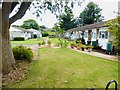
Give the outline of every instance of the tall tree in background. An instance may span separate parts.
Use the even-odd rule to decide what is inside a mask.
[[[75,19],[73,19],[74,16],[71,8],[69,7],[65,7],[64,13],[62,13],[59,17],[59,22],[60,28],[64,29],[65,31],[72,28],[76,27],[77,25],[75,21]]]
[[[58,36],[60,40],[62,34],[63,34],[65,30],[61,28],[60,28],[59,24],[56,23],[53,28],[54,29],[56,30],[56,33]]]
[[[38,30],[40,29],[40,27],[36,21],[31,19],[29,19],[25,21],[24,20],[23,25],[19,26],[26,29],[32,29],[30,28]]]
[[[81,23],[82,25],[93,24],[93,23],[102,21],[104,17],[101,15],[102,8],[101,10],[98,5],[92,2],[90,2],[86,5],[88,6],[82,11],[84,12],[80,13],[80,16],[79,16],[81,20]]]
[[[11,70],[13,65],[15,62],[12,50],[10,41],[9,36],[9,31],[10,25],[19,19],[21,19],[25,14],[28,9],[30,10],[31,8],[32,7],[34,7],[34,11],[33,14],[34,14],[38,17],[40,17],[41,11],[41,10],[45,10],[47,9],[51,11],[53,13],[57,15],[56,13],[61,12],[65,5],[66,6],[73,7],[75,2],[78,2],[78,4],[81,4],[82,0],[77,1],[71,0],[69,2],[66,0],[65,1],[61,0],[57,0],[54,2],[46,1],[46,0],[42,2],[41,0],[39,2],[39,0],[31,2],[29,2],[33,0],[22,0],[24,2],[20,2],[22,1],[20,0],[17,3],[16,0],[11,0],[11,2],[1,2],[4,0],[0,1],[0,4],[2,4],[2,7],[0,7],[0,17],[2,17],[2,26],[0,30],[0,34],[2,39],[2,42],[1,41],[0,43],[2,43],[2,48],[1,46],[0,49],[3,51],[1,52],[0,53],[2,53],[2,65],[3,63],[2,68],[3,74],[6,73],[7,73]],[[12,13],[18,5],[18,4],[20,5],[17,11],[14,15],[10,17],[10,13]],[[30,8],[30,4],[31,6]]]

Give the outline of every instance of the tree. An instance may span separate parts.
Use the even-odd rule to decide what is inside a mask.
[[[39,30],[40,28],[38,24],[35,20],[29,19],[25,21],[24,20],[23,25],[19,26],[26,29],[32,29],[30,28],[34,29]]]
[[[109,27],[108,30],[110,33],[111,37],[113,37],[112,43],[116,48],[117,50],[118,48],[119,54],[120,56],[120,46],[119,48],[120,42],[119,43],[120,37],[120,31],[119,30],[120,26],[119,21],[120,21],[120,17],[116,17],[115,19],[107,21],[108,22],[104,25]]]
[[[60,28],[61,27],[57,24],[55,24],[53,28],[54,29],[56,30],[56,35],[57,33],[60,39],[61,35],[62,33],[63,35],[64,29]]]
[[[65,31],[72,28],[77,27],[76,19],[73,19],[74,16],[71,8],[69,7],[65,7],[64,13],[62,13],[59,17],[59,22],[60,28],[64,29]]]
[[[12,50],[11,45],[9,38],[9,28],[12,23],[21,18],[22,18],[22,17],[25,13],[28,7],[30,6],[31,2],[24,2],[21,4],[21,8],[19,10],[15,15],[10,18],[9,19],[9,15],[18,3],[17,2],[11,3],[13,2],[3,2],[2,5],[2,9],[1,7],[2,13],[2,29],[1,29],[2,31],[0,32],[2,36],[2,57],[3,69],[2,67],[3,74],[6,73],[7,73],[11,70],[13,65],[15,62]]]
[[[84,12],[80,13],[80,16],[79,16],[82,22],[81,23],[82,25],[93,24],[93,23],[102,21],[104,17],[101,15],[102,8],[101,10],[98,5],[93,3],[94,2],[90,2],[86,5],[88,6],[82,11]]]
[[[57,15],[58,11],[60,13],[64,7],[65,6],[71,5],[68,7],[73,7],[74,2],[73,1],[75,0],[72,0],[68,2],[67,0],[65,1],[59,0],[52,3],[53,2],[47,1],[46,0],[42,2],[43,1],[36,0],[38,1],[29,2],[33,0],[22,0],[22,1],[26,1],[25,2],[21,2],[21,1],[16,2],[16,0],[11,0],[11,2],[1,2],[4,0],[0,1],[0,4],[2,4],[2,7],[0,7],[1,16],[0,17],[2,16],[2,26],[0,33],[2,40],[2,61],[3,65],[2,65],[3,67],[2,68],[3,74],[7,73],[11,70],[13,65],[14,65],[15,62],[12,50],[10,41],[9,36],[9,31],[10,25],[19,19],[21,19],[25,14],[28,8],[30,11],[31,7],[34,7],[35,11],[35,12],[32,13],[34,14],[38,17],[40,17],[41,11],[41,10],[45,10],[47,9],[51,11],[52,12]],[[13,12],[15,8],[19,3],[20,5],[20,6],[15,14],[11,17],[9,17],[10,13],[12,13]],[[80,4],[80,1],[79,2]]]

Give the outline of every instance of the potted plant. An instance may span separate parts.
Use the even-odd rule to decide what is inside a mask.
[[[50,41],[52,40],[48,40],[47,43],[50,48],[52,42]]]
[[[81,46],[82,51],[85,51],[83,50],[87,47],[84,45]]]
[[[43,44],[40,42],[37,44],[40,46]]]
[[[70,45],[73,50],[75,46],[75,43],[73,42],[71,42]]]
[[[42,44],[43,45],[45,45],[45,41],[43,39]]]
[[[88,52],[92,51],[93,46],[91,45],[90,45],[86,46],[86,47],[88,51]]]
[[[83,44],[77,44],[77,50],[80,50],[82,45]]]

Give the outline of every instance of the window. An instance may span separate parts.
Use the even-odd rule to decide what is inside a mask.
[[[108,33],[109,32],[105,31],[105,39],[108,39]]]
[[[100,34],[102,35],[102,39],[106,38],[105,37],[105,34],[104,33]]]
[[[94,34],[93,32],[93,38],[96,38],[97,37],[95,32]]]
[[[100,31],[99,36],[99,38],[106,39],[108,39],[108,32],[106,31]]]

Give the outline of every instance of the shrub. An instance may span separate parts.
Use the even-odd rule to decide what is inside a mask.
[[[75,46],[76,43],[74,42],[70,42],[70,46],[71,45]]]
[[[60,41],[56,44],[59,46],[63,48],[67,48],[69,43],[67,42],[69,41],[58,39]]]
[[[24,41],[26,39],[23,37],[16,37],[15,36],[14,41]]]
[[[50,46],[52,42],[50,41],[52,40],[48,40],[48,42],[47,42],[49,46]]]
[[[42,32],[42,37],[45,37],[49,36],[48,32]]]
[[[45,41],[43,39],[42,44],[43,45],[45,45]]]
[[[40,46],[43,44],[40,42],[37,44]]]
[[[12,48],[14,56],[16,60],[29,60],[27,61],[31,62],[33,58],[33,53],[31,48],[28,48],[21,45],[22,46],[17,46],[13,47],[13,50]]]
[[[86,49],[92,49],[94,47],[92,45],[88,45],[87,47],[86,45]]]
[[[85,49],[86,47],[86,45],[83,45],[80,47]]]
[[[60,46],[60,42],[56,42],[58,43],[55,45],[59,47]]]
[[[65,40],[64,43],[63,47],[66,48],[68,47],[69,42]]]
[[[81,39],[77,39],[76,42],[77,43],[81,43]]]
[[[63,47],[63,41],[60,39],[58,39],[59,43],[59,46],[62,47]]]

